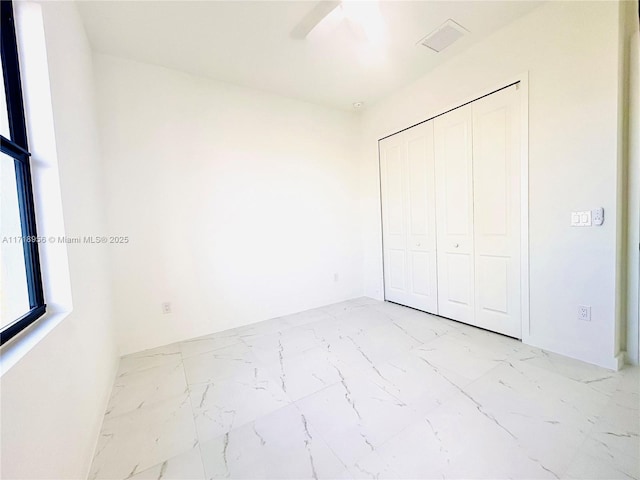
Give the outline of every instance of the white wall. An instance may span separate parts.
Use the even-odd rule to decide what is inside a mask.
[[[67,290],[70,279],[73,308],[43,339],[1,377],[2,396],[1,409],[2,417],[0,461],[1,477],[8,479],[86,479],[117,365],[117,353],[112,325],[106,248],[82,245],[56,246],[56,258],[43,260],[44,276],[54,276],[61,283],[47,285],[46,300],[50,305],[50,315],[29,332],[30,339],[56,316],[65,316],[63,308],[71,308]],[[46,2],[42,4],[42,17],[38,4],[17,5],[16,10],[34,21],[34,13],[43,21],[47,57],[39,60],[38,70],[50,79],[50,92],[26,90],[27,109],[40,107],[40,115],[29,124],[30,142],[38,151],[34,156],[33,171],[38,213],[39,235],[98,235],[105,232],[105,225],[101,165],[94,110],[92,56],[75,4],[68,2]],[[46,112],[50,107],[39,102],[50,97],[56,138],[47,138],[50,132],[40,127],[47,123]],[[10,344],[11,352],[3,348],[3,358],[28,343],[24,337]],[[55,211],[56,194],[63,210],[44,219],[41,213]],[[53,146],[53,152],[46,152],[45,144]],[[22,82],[28,84],[35,80],[33,76]],[[51,265],[62,273],[47,270]],[[38,31],[32,30],[28,34],[38,36]],[[68,265],[55,265],[68,259]],[[29,25],[37,30],[37,21]]]
[[[549,2],[442,65],[416,82],[374,106],[364,113],[362,175],[365,254],[365,293],[382,299],[382,274],[377,139],[428,118],[524,72],[529,72],[530,331],[525,340],[537,346],[608,367],[616,367],[616,287],[617,269],[616,250],[617,214],[616,192],[618,143],[619,4],[615,2]],[[597,228],[570,228],[570,211],[604,207],[606,219],[604,226]],[[577,304],[592,305],[592,322],[586,323],[576,319]]]
[[[112,247],[113,288],[122,354],[218,331],[362,295],[362,259],[359,215],[358,124],[355,114],[336,111],[158,67],[97,54],[95,64],[102,142],[108,187],[110,233],[128,236],[131,243]],[[172,314],[162,315],[161,305],[165,301],[172,302]]]
[[[628,72],[628,93],[627,130],[629,134],[628,143],[628,218],[627,241],[628,248],[627,295],[626,313],[627,325],[626,345],[628,360],[632,363],[638,364],[640,360],[639,345],[640,341],[639,324],[640,309],[639,305],[640,283],[640,251],[637,247],[640,243],[640,34],[638,30],[638,3],[629,1],[627,31],[631,36],[627,38]]]

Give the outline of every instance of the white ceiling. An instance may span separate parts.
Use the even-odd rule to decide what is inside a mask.
[[[379,7],[388,31],[387,40],[375,46],[357,37],[347,22],[321,24],[304,41],[290,38],[290,32],[299,20],[314,6],[314,2],[302,1],[112,1],[80,2],[80,9],[90,41],[95,51],[177,69],[187,72],[333,107],[351,110],[353,102],[360,101],[370,104],[396,89],[409,83],[455,54],[536,7],[541,2],[525,1],[381,1]],[[442,53],[436,53],[416,43],[450,17],[471,32]]]

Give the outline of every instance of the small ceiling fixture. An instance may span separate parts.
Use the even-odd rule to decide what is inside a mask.
[[[362,101],[357,101],[352,104],[354,109],[359,110],[357,109],[361,109],[364,105],[364,102]]]
[[[447,21],[419,41],[418,44],[422,45],[438,53],[442,51],[469,32],[463,27],[451,19],[448,19]]]

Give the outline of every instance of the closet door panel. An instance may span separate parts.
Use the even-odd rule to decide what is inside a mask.
[[[435,233],[435,203],[433,157],[433,123],[428,122],[382,140],[380,144],[385,284],[385,299],[437,314],[436,240]]]
[[[411,264],[411,290],[414,295],[427,297],[431,296],[434,282],[430,277],[431,263],[428,252],[422,252],[414,251],[410,253],[411,257],[410,266]]]
[[[389,287],[392,292],[395,291],[401,295],[406,289],[406,284],[405,280],[406,276],[406,262],[405,253],[403,250],[395,249],[389,249],[388,254],[388,261],[387,263],[389,272],[388,281]]]
[[[409,266],[410,272],[409,280],[410,284],[410,291],[416,302],[413,306],[437,314],[436,238],[435,231],[435,191],[433,141],[433,126],[432,121],[412,128],[403,133],[407,149],[408,193],[408,236],[407,247],[410,258]]]
[[[436,190],[438,305],[440,315],[469,323],[473,322],[474,312],[473,209],[472,121],[470,106],[465,106],[434,119],[434,130]]]
[[[407,292],[407,269],[406,242],[405,213],[405,174],[404,170],[405,152],[402,146],[401,139],[394,136],[387,139],[380,145],[381,179],[383,211],[383,229],[385,284],[385,295],[388,300],[399,302],[403,301]]]
[[[476,307],[475,318],[478,326],[519,338],[521,334],[520,249],[520,120],[518,90],[513,86],[472,103],[473,119],[473,145],[475,266],[476,284],[475,301]]]

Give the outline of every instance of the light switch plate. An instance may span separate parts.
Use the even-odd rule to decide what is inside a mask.
[[[580,215],[577,213],[579,212],[572,212],[571,215],[571,224],[572,226],[576,226],[580,225]]]
[[[571,226],[578,226],[582,227],[587,226],[592,226],[592,211],[579,211],[577,212],[571,212]]]

